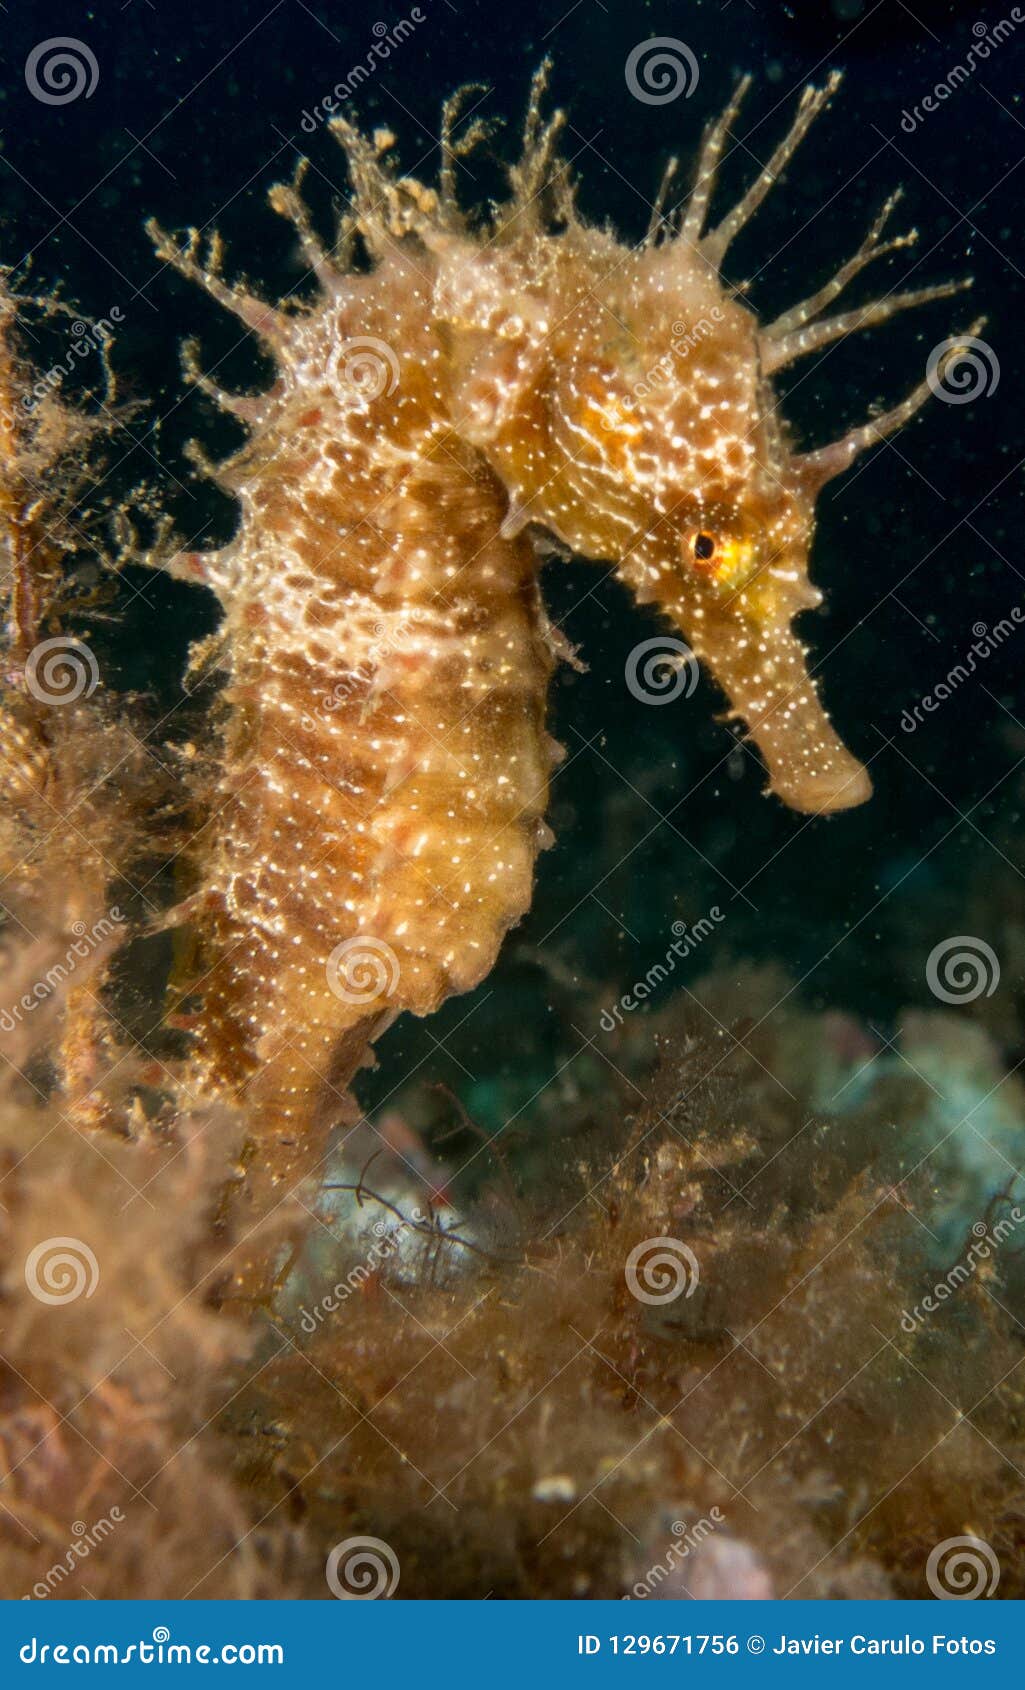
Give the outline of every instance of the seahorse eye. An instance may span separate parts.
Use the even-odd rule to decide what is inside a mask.
[[[714,537],[706,532],[702,531],[697,534],[693,543],[693,554],[696,561],[703,564],[709,562],[714,556],[716,549],[716,543]]]

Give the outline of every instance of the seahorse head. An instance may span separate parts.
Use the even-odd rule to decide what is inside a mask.
[[[582,557],[610,560],[641,602],[657,604],[689,647],[711,668],[767,761],[773,791],[798,810],[831,810],[862,802],[872,790],[863,767],[843,748],[819,704],[792,621],[821,598],[809,580],[816,480],[789,449],[770,382],[762,370],[758,321],[745,305],[727,295],[706,263],[672,245],[631,254],[593,231],[562,237],[558,252],[532,255],[517,279],[488,273],[503,260],[484,254],[461,266],[461,283],[505,300],[505,311],[471,313],[466,298],[451,320],[459,374],[452,410],[504,482],[510,501],[510,526],[535,521]]]
[[[838,738],[818,698],[794,618],[822,601],[809,576],[817,496],[826,481],[847,469],[858,452],[903,424],[930,393],[922,382],[904,403],[824,449],[798,453],[791,444],[771,378],[785,364],[905,307],[950,293],[949,284],[895,295],[856,311],[823,318],[823,309],[870,259],[908,244],[912,235],[880,240],[893,197],[856,254],[817,294],[766,326],[722,278],[722,260],[731,241],[755,209],[837,83],[832,78],[824,90],[806,90],[793,126],[748,194],[713,230],[703,232],[717,164],[745,87],[707,132],[693,190],[676,214],[663,217],[661,195],[647,242],[634,249],[583,223],[562,200],[563,228],[552,233],[524,202],[485,245],[455,236],[438,241],[437,322],[449,355],[452,413],[457,427],[481,449],[508,492],[508,531],[537,522],[582,556],[610,560],[641,602],[656,603],[721,685],[768,766],[771,791],[797,810],[826,813],[859,804],[872,793],[867,771]],[[521,167],[521,196],[538,177]]]

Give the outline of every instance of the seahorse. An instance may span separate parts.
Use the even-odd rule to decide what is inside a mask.
[[[636,249],[582,220],[557,144],[564,114],[542,115],[548,63],[536,75],[509,199],[482,221],[458,206],[458,160],[484,140],[486,125],[464,119],[465,89],[444,106],[438,189],[398,173],[388,131],[367,138],[342,117],[330,125],[347,156],[353,195],[332,247],[318,236],[301,194],[305,160],[269,202],[293,223],[317,292],[312,301],[275,306],[225,279],[219,240],[204,261],[195,230],[182,242],[150,224],[158,255],[234,314],[271,354],[278,373],[267,393],[243,397],[222,392],[189,349],[186,374],[250,430],[246,444],[213,472],[242,508],[236,537],[222,551],[178,553],[165,567],[216,592],[224,611],[217,649],[228,674],[222,780],[206,832],[201,889],[185,909],[206,937],[198,1061],[204,1084],[247,1097],[254,1123],[246,1183],[252,1218],[262,1217],[321,1162],[325,1123],[371,1043],[401,1010],[423,1015],[486,977],[507,931],[527,911],[556,748],[545,729],[546,689],[563,644],[548,623],[538,589],[538,540],[612,564],[640,602],[657,604],[716,678],[767,764],[770,791],[795,809],[824,815],[867,799],[868,772],[840,740],[819,703],[793,618],[821,600],[807,578],[817,493],[867,448],[906,424],[930,394],[925,380],[902,402],[823,448],[792,452],[771,381],[789,363],[964,284],[925,285],[829,316],[828,307],[867,264],[914,241],[915,234],[883,235],[898,196],[889,200],[855,254],[810,297],[764,326],[723,277],[724,259],[839,83],[804,90],[792,125],[739,203],[708,227],[718,168],[750,78],[706,131],[689,195],[668,210],[674,164],[662,181],[646,240]]]

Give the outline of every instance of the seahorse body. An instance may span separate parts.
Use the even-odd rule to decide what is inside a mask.
[[[558,751],[543,727],[553,648],[538,593],[534,550],[526,538],[500,537],[506,501],[493,472],[453,431],[422,265],[396,250],[367,278],[331,275],[316,313],[264,321],[280,370],[273,390],[249,409],[252,439],[217,475],[243,505],[238,537],[220,554],[192,554],[177,566],[210,584],[222,602],[230,676],[223,781],[211,823],[203,900],[209,972],[203,983],[201,1065],[206,1083],[223,1092],[245,1087],[262,1126],[258,1160],[271,1189],[286,1190],[310,1165],[310,1098],[336,1099],[373,1035],[400,1009],[426,1016],[449,994],[469,990],[489,972],[505,932],[529,907],[535,854],[544,842],[548,775]]]
[[[336,248],[327,253],[313,230],[296,183],[272,190],[272,205],[293,220],[320,293],[312,305],[276,310],[220,278],[218,248],[204,268],[195,233],[184,247],[155,230],[159,253],[235,312],[275,355],[279,377],[264,397],[237,399],[219,392],[191,361],[191,376],[251,426],[247,446],[217,472],[242,505],[238,537],[224,552],[180,557],[171,567],[214,588],[223,604],[230,715],[221,798],[210,824],[204,907],[211,971],[205,984],[201,1063],[217,1087],[249,1085],[258,1109],[250,1190],[257,1213],[316,1161],[315,1100],[344,1085],[377,1031],[402,1008],[423,1014],[487,974],[506,930],[527,909],[554,751],[544,731],[544,699],[556,647],[544,620],[528,523],[585,556],[610,559],[640,599],[658,603],[713,671],[767,762],[771,790],[796,808],[824,814],[865,800],[871,783],[822,712],[792,620],[821,597],[807,580],[817,492],[862,450],[904,424],[930,394],[925,381],[902,403],[826,448],[794,454],[779,420],[770,376],[790,361],[953,289],[928,286],[829,317],[823,312],[864,265],[915,237],[881,238],[891,199],[855,255],[809,299],[764,327],[721,278],[722,260],[837,84],[804,91],[794,123],[738,206],[706,230],[717,167],[747,83],[706,133],[691,194],[668,211],[669,170],[644,244],[634,250],[580,220],[556,142],[562,118],[540,119],[546,66],[536,79],[511,200],[483,227],[470,224],[455,202],[456,159],[483,138],[478,122],[457,135],[459,95],[444,108],[440,195],[393,170],[390,134],[366,139],[340,119],[332,126],[348,153],[354,201]],[[354,240],[371,262],[368,272],[352,268]]]

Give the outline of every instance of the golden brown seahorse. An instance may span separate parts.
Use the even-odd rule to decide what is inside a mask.
[[[840,741],[819,704],[792,619],[821,598],[807,578],[815,499],[824,483],[912,416],[931,391],[924,380],[904,402],[822,449],[794,454],[780,420],[771,377],[788,363],[911,306],[950,294],[952,284],[922,287],[829,317],[826,309],[868,262],[915,239],[882,237],[891,200],[854,256],[808,300],[764,326],[721,278],[723,259],[838,84],[804,90],[793,125],[737,206],[708,228],[716,171],[748,82],[706,132],[690,194],[671,212],[667,171],[645,243],[634,249],[581,220],[556,144],[563,116],[541,117],[547,66],[536,77],[510,199],[480,223],[457,206],[456,161],[484,135],[455,96],[443,111],[439,191],[396,173],[390,133],[367,139],[340,118],[331,125],[349,159],[353,200],[331,250],[316,235],[296,181],[272,190],[271,205],[292,220],[318,288],[314,302],[276,308],[222,278],[218,243],[204,264],[195,231],[183,245],[152,225],[159,255],[233,312],[272,354],[278,376],[262,396],[223,394],[188,356],[189,375],[250,428],[247,444],[215,472],[242,507],[236,538],[221,552],[179,554],[168,567],[213,589],[225,611],[220,643],[229,711],[220,794],[205,835],[203,892],[187,906],[206,936],[200,1062],[205,1082],[226,1093],[246,1087],[255,1120],[248,1188],[256,1215],[280,1200],[323,1154],[322,1122],[373,1038],[402,1009],[424,1015],[489,973],[505,933],[527,910],[555,749],[545,732],[545,694],[558,647],[540,602],[534,527],[585,557],[611,560],[640,601],[658,604],[718,680],[768,765],[771,791],[799,810],[824,813],[862,802],[871,792],[867,772]]]

